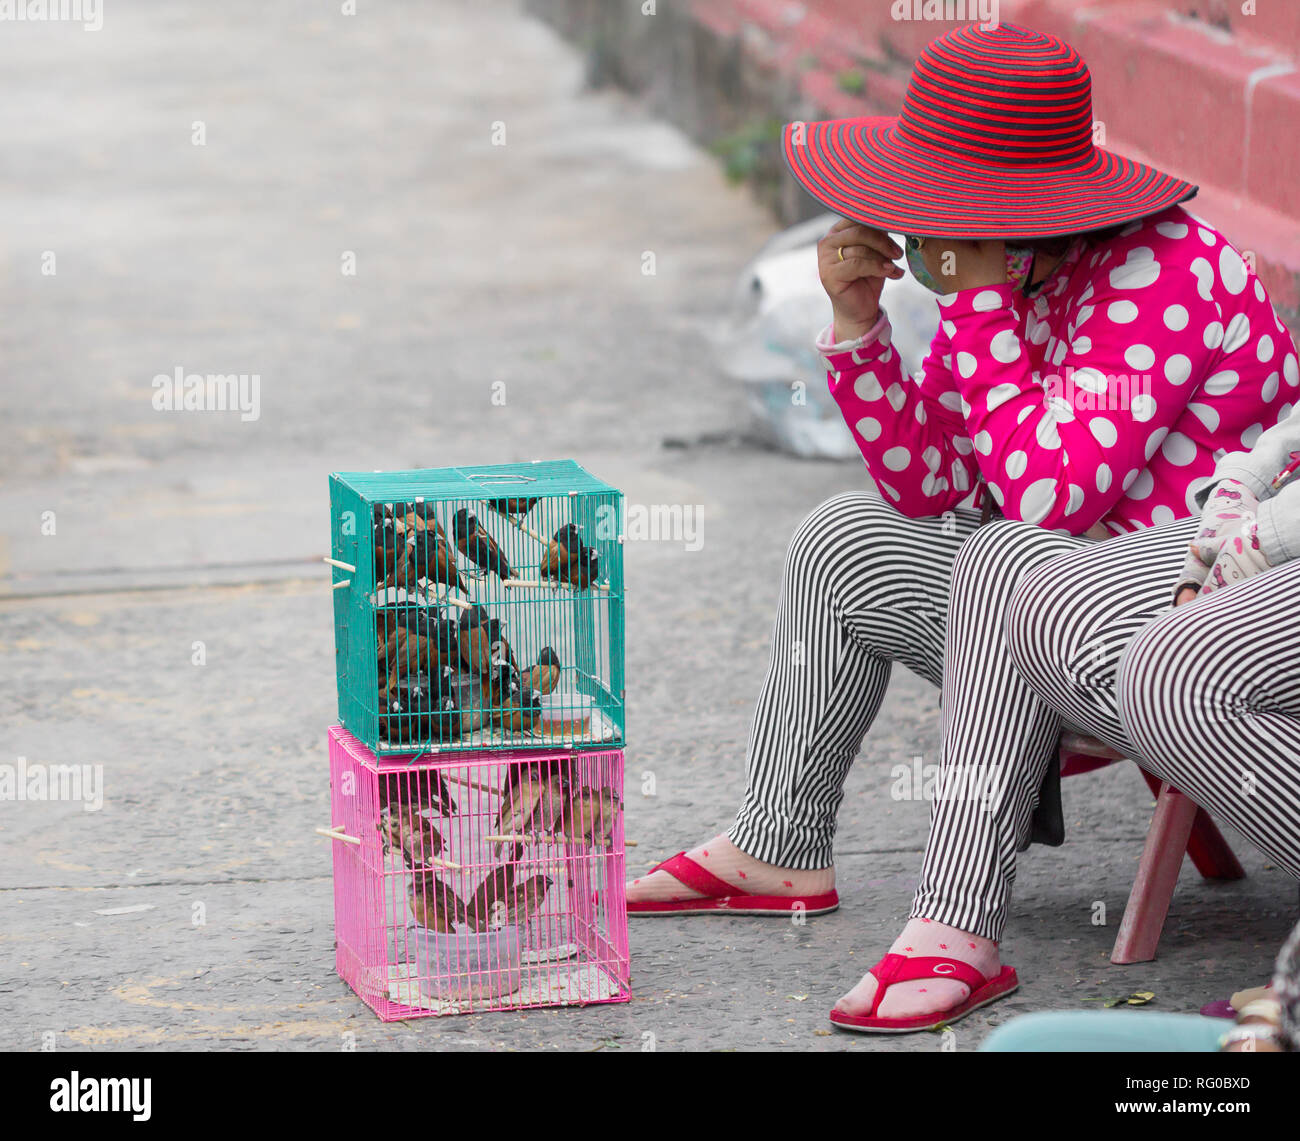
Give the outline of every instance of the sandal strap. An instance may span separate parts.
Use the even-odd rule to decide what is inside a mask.
[[[734,886],[714,875],[698,863],[687,856],[683,851],[651,868],[651,873],[662,870],[676,878],[685,886],[707,898],[714,899],[749,895],[744,889]]]
[[[876,1018],[880,1004],[889,987],[897,983],[935,978],[948,979],[966,984],[972,993],[990,981],[971,965],[955,959],[924,956],[913,957],[892,953],[886,955],[868,970],[879,982],[869,1015]]]

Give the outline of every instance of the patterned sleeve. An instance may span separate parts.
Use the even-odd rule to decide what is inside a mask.
[[[876,326],[857,341],[832,343],[833,328],[826,328],[816,342],[828,365],[829,389],[851,430],[871,476],[883,494],[906,515],[917,517],[939,514],[960,504],[969,494],[979,473],[961,410],[961,396],[952,382],[950,345],[943,329],[936,334],[922,368],[911,379],[904,374],[898,353],[891,347],[891,329],[884,311]]]

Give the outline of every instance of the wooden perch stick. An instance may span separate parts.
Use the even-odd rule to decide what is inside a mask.
[[[540,535],[522,522],[516,520],[508,514],[504,516],[511,524],[543,546],[547,547],[547,541]]]
[[[336,590],[350,586],[352,581],[351,579],[345,579],[333,584],[332,590]]]
[[[328,557],[323,557],[322,561],[327,564],[347,571],[351,573],[355,573],[357,568],[353,565]]]
[[[523,588],[538,589],[546,587],[558,588],[563,583],[526,579],[510,578],[502,580],[502,586],[506,588]],[[608,592],[610,588],[608,583],[594,582],[589,588]]]
[[[544,843],[557,844],[594,845],[595,841],[589,838],[574,838],[562,835],[546,835],[538,833],[491,835],[483,837],[484,842],[493,843]],[[636,846],[635,842],[624,841],[631,846]]]
[[[343,825],[339,825],[329,829],[318,827],[314,829],[315,833],[332,839],[341,841],[355,845],[361,845],[361,838],[348,835],[343,832]]]

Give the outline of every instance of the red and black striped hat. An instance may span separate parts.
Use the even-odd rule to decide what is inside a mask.
[[[840,215],[897,232],[958,238],[1042,237],[1097,229],[1152,214],[1195,195],[1196,186],[1094,145],[1090,73],[1079,54],[1059,38],[1006,24],[987,31],[970,24],[931,42],[915,63],[900,115],[788,124],[783,137],[784,156],[796,178],[817,200]]]

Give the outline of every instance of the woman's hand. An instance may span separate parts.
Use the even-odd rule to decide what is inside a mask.
[[[878,320],[880,296],[885,278],[897,279],[903,276],[903,270],[891,261],[904,253],[884,231],[842,218],[834,224],[818,245],[818,263],[821,282],[831,301],[834,315],[834,336],[836,340],[855,340],[870,330]]]
[[[936,238],[928,238],[920,252],[928,270],[936,282],[943,286],[946,293],[1006,283],[1006,265],[1005,242],[995,239],[973,241]]]
[[[1271,567],[1259,547],[1255,514],[1258,507],[1257,497],[1246,486],[1231,480],[1224,480],[1219,484],[1203,509],[1200,528],[1190,544],[1182,574],[1175,588],[1175,606],[1184,604],[1198,597]]]

